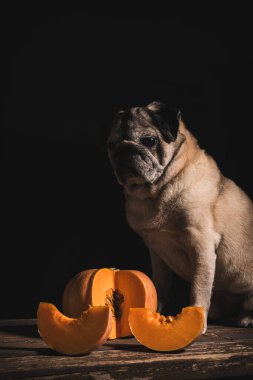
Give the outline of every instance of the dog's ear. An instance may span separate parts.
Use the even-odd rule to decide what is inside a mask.
[[[147,104],[147,109],[152,112],[155,119],[157,121],[158,127],[163,135],[164,139],[168,142],[175,141],[177,137],[179,125],[179,123],[181,119],[181,111],[177,110],[174,108],[167,106],[163,103],[159,101],[152,101],[154,102]]]

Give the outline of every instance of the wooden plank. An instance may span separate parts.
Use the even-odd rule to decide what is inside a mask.
[[[74,357],[44,355],[38,356],[26,356],[17,358],[1,358],[0,377],[13,378],[20,377],[27,378],[32,376],[39,377],[53,375],[61,375],[81,373],[91,375],[93,372],[103,374],[113,374],[115,378],[132,378],[128,376],[131,374],[138,378],[141,374],[146,376],[157,375],[169,375],[170,379],[185,379],[212,378],[226,376],[238,376],[253,375],[253,362],[248,360],[250,358],[243,353],[227,354],[207,353],[203,353],[167,355],[155,353],[144,352],[140,353],[128,351],[124,352],[115,350],[113,351],[105,351],[102,357],[101,352],[91,353],[88,357],[84,356]]]
[[[134,338],[120,339],[108,341],[98,350],[88,355],[78,355],[68,356],[59,354],[48,348],[40,338],[37,331],[36,320],[20,322],[16,321],[9,324],[7,320],[0,328],[0,379],[8,378],[39,379],[63,379],[80,378],[105,379],[109,378],[118,379],[148,378],[193,379],[229,378],[231,376],[237,376],[241,378],[253,375],[253,329],[244,329],[216,326],[210,326],[207,334],[201,337],[185,350],[175,353],[164,353],[152,351],[140,345]]]

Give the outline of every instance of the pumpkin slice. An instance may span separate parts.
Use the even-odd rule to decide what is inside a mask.
[[[111,331],[113,322],[112,315],[110,308],[106,306],[98,306],[90,307],[77,319],[69,318],[64,315],[51,303],[41,302],[38,308],[37,317],[38,331],[41,337],[48,346],[56,351],[66,354],[73,354],[88,353],[96,349],[106,341]]]
[[[129,324],[132,332],[136,339],[143,345],[153,350],[160,351],[173,351],[182,349],[188,346],[201,335],[204,327],[204,312],[202,307],[195,306],[193,307],[190,306],[182,309],[181,313],[174,317],[170,316],[166,317],[152,311],[146,308],[130,308],[129,315]]]
[[[135,270],[120,270],[112,268],[102,268],[100,269],[93,269],[85,270],[79,273],[69,281],[64,290],[62,304],[64,314],[70,317],[75,318],[79,317],[83,311],[87,308],[89,304],[93,306],[100,305],[106,305],[110,307],[113,315],[113,327],[108,339],[113,339],[132,335],[128,321],[128,313],[130,307],[145,307],[150,309],[155,312],[157,308],[157,296],[155,286],[149,277],[141,271]]]

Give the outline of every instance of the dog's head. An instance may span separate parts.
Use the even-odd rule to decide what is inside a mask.
[[[162,175],[165,169],[173,158],[178,145],[178,136],[179,124],[181,116],[180,112],[173,110],[159,102],[153,102],[144,107],[135,107],[128,110],[120,111],[116,114],[108,141],[108,151],[110,160],[119,183],[124,186],[133,184],[156,183]]]

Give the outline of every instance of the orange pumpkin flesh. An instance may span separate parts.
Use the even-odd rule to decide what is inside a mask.
[[[98,305],[106,305],[111,308],[113,316],[113,326],[109,338],[110,339],[132,335],[128,321],[128,313],[130,307],[145,307],[150,309],[155,312],[157,308],[157,295],[154,285],[147,275],[137,270],[119,270],[107,268],[95,269],[82,271],[69,281],[64,290],[63,297],[63,312],[70,317],[76,318],[87,308],[89,304],[93,306]]]
[[[198,306],[190,307],[182,308],[182,312],[175,317],[168,316],[167,318],[146,308],[130,308],[129,315],[129,322],[131,330],[136,339],[143,345],[153,350],[160,351],[173,351],[182,349],[188,346],[199,337],[203,330],[204,324],[204,312],[202,307],[196,307]]]
[[[37,317],[38,331],[41,337],[48,346],[56,351],[66,354],[73,354],[88,353],[96,349],[106,341],[110,333],[113,323],[112,314],[110,308],[106,306],[94,306],[83,312],[79,319],[69,318],[62,314],[53,304],[41,302],[38,308]]]

